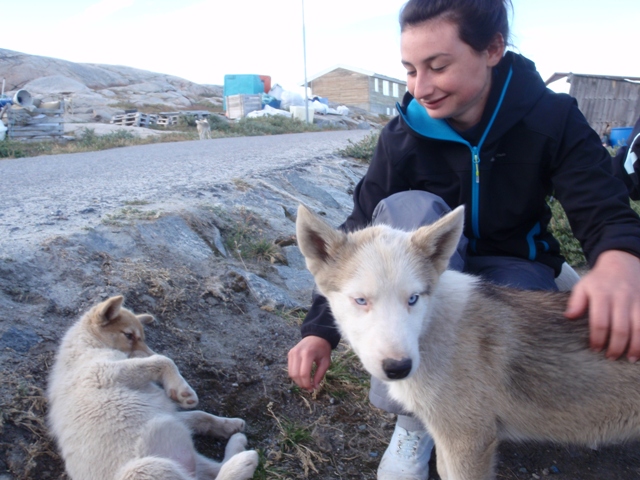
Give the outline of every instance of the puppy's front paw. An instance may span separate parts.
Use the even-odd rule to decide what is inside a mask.
[[[198,403],[198,399],[197,395],[187,382],[183,380],[181,385],[169,387],[167,391],[167,395],[173,400],[180,404],[181,408],[190,409],[195,408]]]

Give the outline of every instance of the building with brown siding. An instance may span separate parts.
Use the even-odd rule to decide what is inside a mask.
[[[361,108],[375,114],[397,115],[396,103],[400,102],[406,90],[406,81],[401,80],[374,73],[374,72],[348,66],[338,65],[312,76],[307,82],[314,96],[324,97],[332,102]]]
[[[640,117],[640,77],[626,77],[602,75],[596,75],[565,73],[556,73],[546,81],[547,85],[564,78],[570,85],[569,95],[573,96],[577,100],[579,108],[593,129],[601,135],[609,128],[633,126]]]

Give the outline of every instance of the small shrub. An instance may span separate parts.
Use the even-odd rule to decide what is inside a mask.
[[[25,144],[11,140],[7,138],[0,142],[0,158],[20,158],[28,156],[27,149],[24,148]]]
[[[227,131],[231,130],[231,126],[228,120],[225,119],[218,115],[209,115],[207,118],[209,124],[212,131]]]
[[[358,159],[368,163],[370,162],[372,158],[379,139],[379,133],[375,132],[368,135],[358,142],[354,143],[349,139],[349,145],[343,149],[338,150],[338,154],[345,157],[350,157]]]
[[[179,127],[190,127],[195,128],[196,126],[196,117],[193,115],[179,115],[178,118],[178,123],[177,123]]]
[[[568,263],[573,267],[580,267],[585,266],[587,262],[579,242],[573,235],[567,216],[559,201],[552,198],[547,200],[552,212],[552,217],[548,227],[550,231],[560,244],[560,251]]]

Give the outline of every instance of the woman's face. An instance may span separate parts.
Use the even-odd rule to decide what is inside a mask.
[[[446,118],[457,130],[465,130],[479,123],[488,96],[491,84],[491,70],[500,60],[504,52],[504,42],[499,34],[486,51],[478,52],[459,38],[457,25],[449,21],[440,19],[432,19],[415,26],[407,27],[401,36],[401,48],[402,62],[407,70],[407,78],[408,90],[420,104],[424,106],[432,118]]]

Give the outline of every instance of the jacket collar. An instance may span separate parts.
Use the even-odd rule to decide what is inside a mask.
[[[535,104],[546,89],[545,85],[532,62],[524,57],[508,51],[494,70],[494,80],[481,121],[478,125],[478,137],[473,143],[480,146],[486,141],[490,142],[499,138],[525,115]],[[432,119],[424,108],[407,92],[403,99],[402,105],[398,105],[398,110],[403,120],[410,129],[422,136],[439,140],[453,141],[470,145],[470,142],[466,140],[443,119]]]

